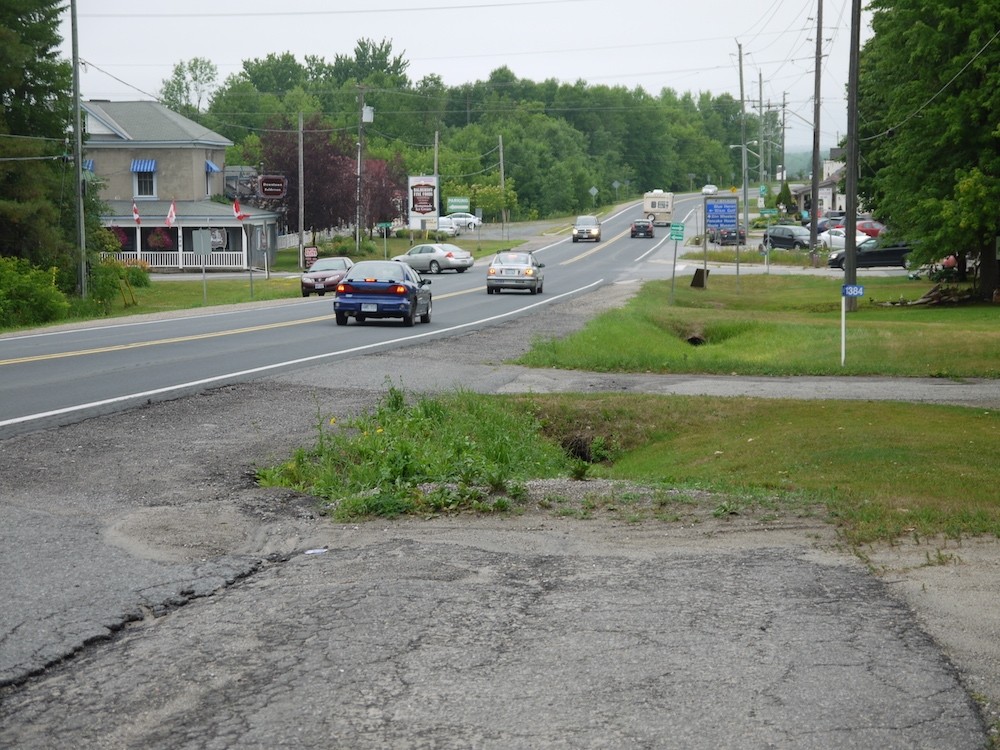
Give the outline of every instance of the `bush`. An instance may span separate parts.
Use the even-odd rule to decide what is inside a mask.
[[[44,270],[33,267],[28,261],[18,258],[0,258],[0,327],[7,328],[45,324],[57,320],[63,319],[67,316],[69,305],[65,295],[55,285],[56,269]]]

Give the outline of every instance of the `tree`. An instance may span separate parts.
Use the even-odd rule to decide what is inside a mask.
[[[862,160],[859,187],[863,198],[894,235],[915,245],[912,257],[919,262],[935,261],[949,254],[980,263],[980,295],[989,299],[998,285],[999,271],[995,248],[1000,229],[996,207],[1000,204],[1000,46],[996,31],[1000,26],[1000,6],[991,0],[971,0],[959,4],[950,0],[877,0],[872,5],[872,37],[861,52],[859,83],[859,132]]]
[[[174,66],[171,78],[164,80],[160,93],[160,100],[167,108],[190,117],[201,112],[203,100],[207,106],[209,93],[214,89],[218,74],[217,67],[207,59],[196,57],[186,62],[180,61]]]
[[[63,6],[61,2],[41,2],[29,0],[8,0],[0,6],[0,159],[0,255],[25,258],[38,265],[73,269],[71,233],[60,222],[59,196],[73,196],[73,178],[65,182],[69,165],[63,158],[72,107],[71,84],[71,66],[59,58],[59,15]]]

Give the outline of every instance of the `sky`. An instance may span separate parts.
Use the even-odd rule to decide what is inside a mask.
[[[486,79],[497,68],[506,66],[520,79],[637,88],[657,96],[664,87],[682,93],[740,96],[740,51],[742,47],[744,88],[748,109],[786,106],[786,150],[811,150],[818,3],[823,2],[820,138],[822,150],[835,146],[846,130],[846,97],[852,0],[493,0],[246,0],[229,4],[174,0],[168,3],[140,3],[133,0],[77,0],[77,31],[83,99],[154,100],[178,62],[205,57],[217,66],[220,83],[241,69],[242,61],[290,51],[301,63],[310,54],[332,62],[337,54],[352,57],[358,40],[390,41],[393,53],[407,60],[410,81],[437,74],[448,87]],[[72,25],[68,2],[62,21],[65,57],[72,60]],[[862,14],[861,44],[871,35],[868,15]]]

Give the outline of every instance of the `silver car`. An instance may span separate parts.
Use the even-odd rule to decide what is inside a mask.
[[[544,282],[543,263],[539,262],[532,253],[509,251],[498,253],[488,267],[486,289],[488,294],[500,293],[504,289],[512,289],[527,290],[532,294],[542,293]]]
[[[471,253],[455,245],[444,243],[429,243],[414,246],[406,254],[393,257],[394,261],[405,263],[415,270],[421,272],[437,274],[445,270],[454,270],[461,273],[474,266],[474,259]]]

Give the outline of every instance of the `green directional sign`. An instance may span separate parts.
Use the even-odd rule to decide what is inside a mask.
[[[777,209],[773,208],[764,208],[760,210],[760,215],[777,215]]]
[[[470,210],[471,202],[470,198],[466,197],[448,197],[446,200],[446,209],[448,213],[461,212],[467,212]]]
[[[683,241],[684,237],[684,222],[672,222],[670,228],[670,240]]]

